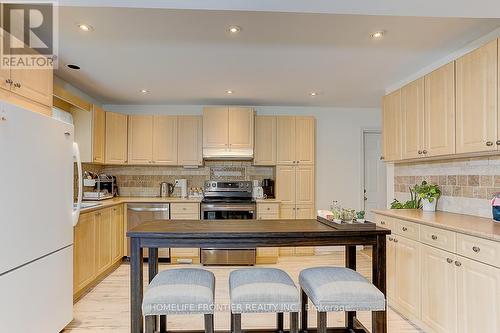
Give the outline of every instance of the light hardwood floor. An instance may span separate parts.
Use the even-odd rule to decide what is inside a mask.
[[[74,319],[63,332],[130,332],[129,299],[129,263],[124,263],[120,267],[82,298],[74,306]],[[344,266],[344,255],[342,251],[334,254],[305,257],[281,257],[278,263],[274,265],[261,265],[263,266],[280,268],[288,272],[298,285],[298,275],[301,270],[308,267],[331,265]],[[214,273],[216,277],[216,304],[229,304],[228,281],[229,273],[238,267],[204,267]],[[185,330],[203,328],[203,316],[195,315],[188,315],[184,316],[169,316],[167,325],[168,329]],[[388,332],[399,333],[413,333],[422,332],[390,308],[388,314]],[[242,317],[243,328],[266,328],[275,327],[275,314],[249,314]],[[357,251],[358,271],[371,279],[371,258],[364,253]],[[218,330],[229,328],[229,314],[226,310],[215,314],[215,325]],[[328,318],[328,326],[344,326],[344,313],[329,313]],[[369,312],[359,312],[358,317],[369,330],[371,326],[371,316]],[[182,267],[202,267],[198,265],[174,265],[160,264],[160,270],[170,269]],[[309,314],[310,326],[315,327],[316,321],[316,315],[312,310]],[[288,328],[288,316],[285,316],[285,324]],[[147,279],[147,265],[143,276]]]

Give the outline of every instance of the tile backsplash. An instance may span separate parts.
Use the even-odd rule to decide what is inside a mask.
[[[266,178],[270,178],[274,179],[274,167],[269,167],[253,166],[251,161],[206,161],[204,166],[195,169],[179,167],[159,166],[105,166],[102,170],[103,173],[116,176],[120,195],[123,196],[159,196],[159,184],[165,181],[173,184],[176,179],[187,179],[188,188],[194,187],[198,187],[202,188],[206,180],[261,180]],[[178,189],[176,189],[173,195],[178,195]]]
[[[425,180],[440,186],[443,195],[438,202],[438,210],[487,217],[491,217],[492,213],[490,204],[490,200],[494,194],[500,192],[500,156],[488,157],[443,161],[436,161],[396,164],[394,170],[394,187],[395,197],[400,200],[406,200],[409,196],[409,187]]]

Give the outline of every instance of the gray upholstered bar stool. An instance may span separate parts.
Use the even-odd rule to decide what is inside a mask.
[[[236,333],[241,333],[241,314],[246,313],[277,313],[277,331],[283,331],[283,313],[287,312],[290,313],[290,333],[298,333],[298,314],[300,306],[300,296],[297,288],[291,278],[282,270],[271,268],[250,268],[248,269],[242,269],[231,272],[229,277],[231,308],[231,332]]]
[[[205,333],[213,333],[214,329],[214,302],[215,280],[213,273],[202,269],[197,269],[187,268],[185,269],[175,269],[162,271],[155,276],[147,288],[143,298],[142,310],[143,314],[146,318],[146,333],[153,333],[156,326],[156,316],[161,315],[163,322],[161,325],[160,332],[166,332],[166,315],[181,314],[203,314],[205,323]]]
[[[364,277],[360,274],[352,269],[341,267],[317,267],[303,270],[298,277],[302,292],[302,300],[301,331],[307,332],[307,307],[308,297],[312,301],[318,312],[318,333],[327,333],[327,312],[342,311],[383,311],[387,308],[384,294]],[[354,329],[354,320],[348,320],[347,328]]]

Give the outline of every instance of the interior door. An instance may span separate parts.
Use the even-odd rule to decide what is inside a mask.
[[[380,159],[381,154],[382,138],[380,132],[363,132],[363,153],[364,159],[363,172],[364,192],[363,196],[364,208],[363,208],[366,213],[366,218],[372,222],[374,219],[373,209],[381,209],[386,208],[386,166]]]

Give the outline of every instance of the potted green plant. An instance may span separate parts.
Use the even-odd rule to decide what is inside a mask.
[[[432,211],[432,212],[436,210],[437,201],[441,195],[441,191],[438,185],[434,184],[430,184],[425,181],[422,181],[421,185],[415,185],[415,191],[418,195],[422,202],[422,207],[423,211]]]
[[[416,192],[416,188],[420,185],[415,185],[413,188],[409,186],[410,200],[407,201],[403,203],[396,199],[394,199],[391,203],[391,209],[419,209],[421,206],[421,199]]]
[[[363,210],[356,212],[356,222],[364,223],[365,221],[365,214],[366,214],[364,210]]]

